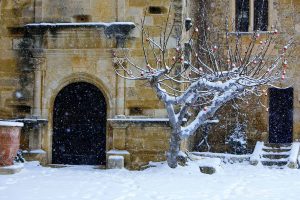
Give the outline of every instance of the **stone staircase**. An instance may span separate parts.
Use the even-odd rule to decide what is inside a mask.
[[[274,168],[282,168],[286,167],[293,168],[298,168],[298,160],[300,144],[299,142],[297,142],[286,144],[273,144],[269,143],[257,142],[255,149],[250,159],[250,163],[256,166],[259,162],[260,163],[264,166],[268,166]]]
[[[288,164],[291,148],[291,144],[272,144],[268,143],[263,145],[265,146],[262,148],[260,161],[262,165],[266,166],[277,167],[282,167],[287,165]]]

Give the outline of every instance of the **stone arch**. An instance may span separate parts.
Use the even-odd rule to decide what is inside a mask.
[[[52,162],[58,164],[105,164],[106,124],[106,102],[104,97],[100,90],[95,86],[86,82],[75,82],[66,86],[60,91],[55,99],[53,114],[53,125],[52,148]]]
[[[71,75],[56,83],[56,87],[53,89],[50,88],[51,97],[48,102],[45,103],[47,108],[48,118],[48,128],[46,138],[45,136],[43,140],[44,148],[47,150],[48,154],[48,163],[52,163],[52,156],[53,134],[53,115],[54,103],[57,96],[62,89],[68,85],[78,82],[84,82],[89,83],[95,86],[100,90],[104,97],[106,102],[106,108],[107,118],[111,117],[113,113],[113,103],[114,103],[112,94],[106,85],[98,78],[89,74],[83,73],[76,73]],[[109,136],[108,127],[107,122],[106,125],[106,141]],[[110,143],[106,142],[106,148],[107,149],[109,145],[109,144]]]

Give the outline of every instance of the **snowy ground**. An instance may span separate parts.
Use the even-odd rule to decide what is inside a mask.
[[[31,162],[26,164],[21,173],[13,175],[0,175],[0,200],[58,200],[62,199],[71,200],[85,199],[102,200],[192,200],[266,200],[286,200],[299,199],[300,195],[300,170],[285,169],[283,170],[251,166],[247,164],[228,164],[224,165],[222,170],[213,175],[201,174],[196,163],[191,163],[186,167],[179,167],[174,170],[168,168],[165,164],[161,164],[157,167],[141,171],[113,170],[106,170],[94,169],[90,166],[78,166],[63,168],[52,168],[37,166],[37,162]]]

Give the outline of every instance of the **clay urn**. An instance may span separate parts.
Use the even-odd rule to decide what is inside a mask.
[[[20,138],[21,128],[23,127],[23,123],[18,122],[4,121],[0,121],[0,166],[9,166],[14,164],[13,161],[16,156],[19,149],[20,143]]]

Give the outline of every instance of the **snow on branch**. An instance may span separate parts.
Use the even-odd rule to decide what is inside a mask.
[[[179,141],[183,138],[194,134],[197,129],[213,117],[217,110],[231,100],[253,94],[261,95],[266,93],[262,86],[269,86],[279,81],[284,81],[287,77],[289,51],[292,47],[293,43],[293,38],[289,39],[282,47],[277,41],[280,35],[277,29],[263,33],[256,31],[249,35],[235,34],[231,34],[228,29],[215,31],[219,27],[214,27],[214,31],[205,23],[200,23],[199,27],[194,27],[185,32],[183,28],[178,29],[178,24],[166,22],[166,26],[160,27],[162,31],[159,37],[150,36],[151,31],[144,26],[144,20],[142,20],[141,34],[142,50],[144,59],[142,63],[129,56],[130,49],[126,49],[120,54],[113,52],[114,61],[116,74],[126,79],[133,80],[141,80],[147,82],[154,90],[157,96],[165,105],[172,130],[170,150],[168,157],[169,164],[172,168],[177,166],[174,162],[174,154],[178,153],[179,149]],[[175,45],[170,48],[171,43]],[[225,28],[229,25],[225,23]]]

